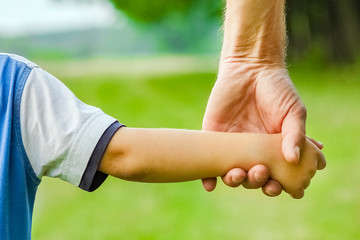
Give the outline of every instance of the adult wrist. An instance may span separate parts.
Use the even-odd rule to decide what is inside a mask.
[[[285,29],[284,10],[285,0],[228,0],[227,5],[226,16],[224,26],[224,39],[222,53],[222,61],[241,61],[266,64],[284,65],[286,40]]]

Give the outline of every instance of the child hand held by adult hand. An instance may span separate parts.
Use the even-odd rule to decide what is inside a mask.
[[[304,191],[310,184],[312,178],[318,170],[324,169],[326,165],[326,161],[324,155],[320,150],[321,146],[318,146],[314,140],[307,138],[300,154],[300,160],[298,164],[290,163],[284,160],[284,158],[281,152],[281,134],[275,134],[270,136],[273,140],[268,139],[267,141],[271,141],[267,143],[269,147],[265,152],[269,150],[269,157],[263,159],[268,159],[263,163],[270,169],[270,178],[277,180],[282,186],[285,192],[289,193],[294,198],[298,199],[304,197]]]

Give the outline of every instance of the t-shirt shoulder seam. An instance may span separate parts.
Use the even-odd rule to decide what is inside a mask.
[[[36,68],[40,68],[40,66],[29,60],[25,58],[15,54],[5,53],[0,53],[0,55],[6,56],[18,62],[20,62],[24,64],[29,68],[32,70]]]

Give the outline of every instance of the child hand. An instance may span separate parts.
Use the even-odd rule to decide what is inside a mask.
[[[311,179],[315,174],[317,169],[318,170],[324,169],[326,165],[326,161],[324,156],[320,150],[318,146],[313,143],[310,138],[307,138],[304,145],[300,155],[300,162],[296,164],[286,162],[283,156],[279,156],[282,150],[274,146],[274,152],[270,156],[276,157],[270,161],[268,165],[270,169],[270,177],[278,181],[282,185],[284,190],[288,193],[294,198],[302,198],[304,194],[304,190],[309,186]]]

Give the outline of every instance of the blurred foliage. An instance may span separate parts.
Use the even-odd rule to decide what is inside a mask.
[[[309,53],[314,53],[321,52],[323,58],[339,62],[351,62],[356,60],[360,50],[360,44],[358,44],[360,37],[360,31],[359,27],[360,19],[360,2],[356,0],[345,0],[341,1],[331,0],[303,1],[293,0],[287,0],[287,17],[289,41],[289,53],[291,58],[300,58]],[[194,35],[191,38],[195,42],[210,29],[216,27],[218,29],[221,23],[222,13],[224,6],[224,1],[220,0],[188,0],[176,1],[158,0],[154,1],[146,0],[109,0],[119,9],[138,23],[145,23],[150,30],[161,28],[165,30],[159,34],[166,37],[164,42],[176,50],[176,47],[185,48],[187,44],[186,41],[191,41],[184,37],[184,29]],[[210,19],[210,23],[206,24]]]
[[[194,0],[170,1],[157,1],[141,0],[137,0],[133,1],[133,0],[128,1],[118,0],[113,0],[116,7],[122,10],[131,17],[141,21],[157,21],[167,15],[171,11],[184,11],[192,6]]]
[[[360,48],[359,42],[360,38],[360,2],[356,0],[345,0],[341,1],[331,0],[303,1],[287,0],[287,19],[290,48],[291,54],[297,56],[301,56],[303,51],[310,50],[319,50],[325,53],[326,58],[340,62],[353,62],[359,54]]]
[[[223,1],[219,0],[204,0],[164,1],[134,0],[135,1],[111,0],[117,8],[129,17],[129,24],[142,32],[147,39],[146,40],[155,43],[157,51],[162,52],[182,53],[209,54],[218,53],[221,46],[221,34],[218,33],[222,22],[221,17],[223,9]]]
[[[139,21],[144,22],[158,22],[175,12],[178,13],[182,13],[184,19],[195,10],[197,11],[201,11],[210,17],[218,17],[221,13],[223,6],[223,1],[219,0],[191,0],[173,1],[159,0],[155,1],[145,0],[133,0],[129,1],[119,0],[109,0],[119,9],[129,16]]]

